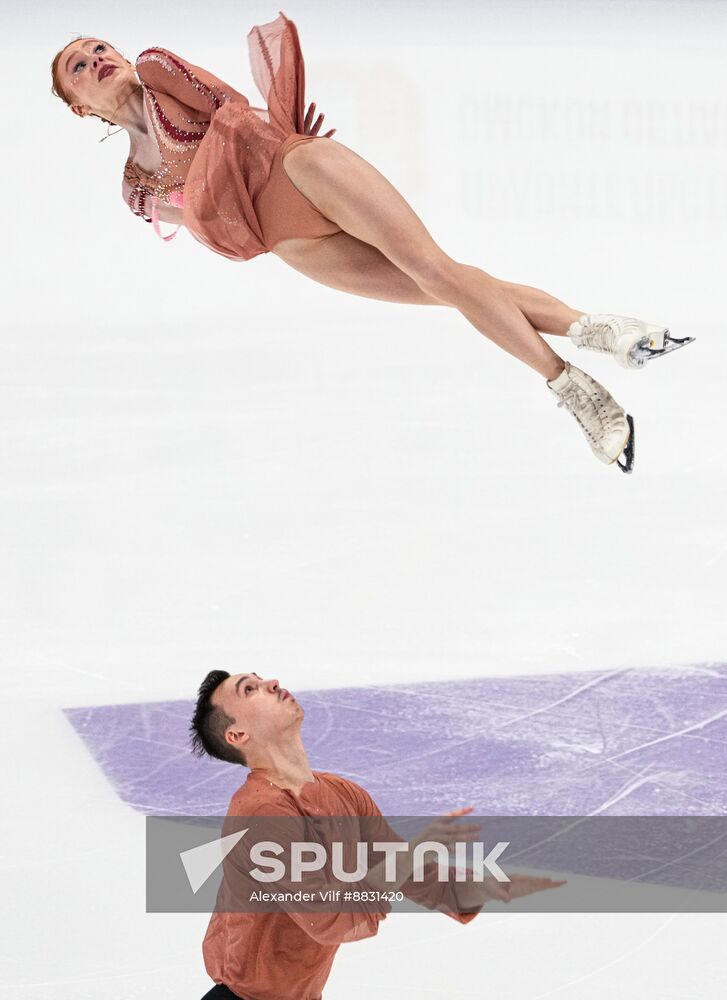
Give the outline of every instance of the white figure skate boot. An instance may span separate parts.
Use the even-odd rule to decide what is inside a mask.
[[[566,363],[564,371],[555,379],[546,383],[558,399],[558,407],[566,407],[579,423],[594,453],[599,460],[608,464],[616,463],[623,472],[630,473],[633,469],[635,436],[633,419],[596,380],[576,367]]]
[[[670,337],[668,329],[632,318],[609,315],[584,315],[572,323],[566,334],[577,347],[612,354],[620,366],[629,369],[641,368],[650,360],[667,354],[692,342],[696,338],[688,337],[679,339]]]

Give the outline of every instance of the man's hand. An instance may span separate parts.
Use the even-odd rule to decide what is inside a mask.
[[[484,901],[493,900],[509,903],[513,900],[545,890],[558,888],[565,884],[567,880],[555,881],[548,878],[517,874],[510,874],[510,882],[502,882],[490,877],[480,884],[480,889],[485,897]],[[477,890],[477,883],[470,883],[472,889]]]
[[[319,114],[314,124],[311,127],[311,123],[316,106],[315,102],[311,102],[305,117],[304,124],[304,135],[317,136],[324,118],[323,112]],[[331,129],[321,137],[331,137],[336,131],[336,129]]]
[[[479,839],[478,835],[481,829],[479,824],[462,824],[458,820],[474,811],[472,806],[456,809],[432,820],[420,834],[409,842],[412,848],[429,841],[441,843],[448,847],[459,841],[471,841]]]

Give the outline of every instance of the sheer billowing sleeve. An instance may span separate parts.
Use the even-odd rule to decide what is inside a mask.
[[[460,912],[452,869],[448,881],[442,882],[438,881],[436,865],[427,863],[424,867],[424,879],[416,882],[412,876],[401,884],[399,888],[407,898],[429,910],[437,910],[463,924],[469,923],[480,911]],[[359,815],[372,818],[367,823],[367,836],[374,840],[403,842],[403,838],[394,831],[382,814],[377,804],[366,790],[352,782],[348,782],[356,797]]]
[[[296,26],[281,13],[275,21],[253,28],[248,36],[250,61],[254,80],[268,108],[271,122],[280,126],[287,135],[292,132],[304,134],[304,109],[305,79],[304,64]]]

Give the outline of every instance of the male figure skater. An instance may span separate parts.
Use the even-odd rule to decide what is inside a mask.
[[[194,751],[250,768],[250,772],[231,800],[227,816],[295,817],[381,817],[381,813],[370,795],[358,785],[332,773],[311,771],[301,736],[303,706],[274,679],[263,680],[255,673],[231,675],[221,669],[210,672],[201,684],[191,727]],[[320,1000],[339,944],[375,935],[386,913],[363,908],[355,913],[255,912],[214,912],[203,945],[205,966],[216,984],[203,1000]],[[508,884],[494,880],[445,883],[436,889],[434,899],[429,885],[411,882],[411,855],[398,855],[397,882],[385,885],[430,908],[439,908],[462,923],[470,922],[489,898],[506,901],[563,884],[546,878],[512,875]],[[408,847],[429,839],[446,844],[467,839],[479,828],[457,822],[472,809],[467,807],[435,820]]]

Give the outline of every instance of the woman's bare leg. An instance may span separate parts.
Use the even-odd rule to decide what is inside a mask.
[[[564,370],[564,362],[541,337],[498,280],[480,269],[454,261],[441,250],[403,197],[375,168],[342,144],[328,139],[320,142],[301,143],[285,155],[284,167],[293,184],[326,216],[351,235],[376,248],[419,286],[430,298],[455,307],[485,336],[551,381]]]
[[[273,248],[273,253],[299,272],[324,285],[347,293],[378,300],[404,304],[427,305],[444,305],[421,289],[411,277],[403,272],[376,248],[344,232],[339,232],[332,235],[318,238],[297,238],[281,241]]]
[[[332,236],[313,239],[298,238],[283,241],[274,248],[274,253],[295,269],[317,281],[339,290],[364,297],[398,303],[442,306],[447,305],[424,292],[414,281],[376,248],[343,231]],[[584,313],[572,309],[556,298],[536,288],[495,279],[505,291],[536,330],[547,334],[564,335],[572,322]]]

